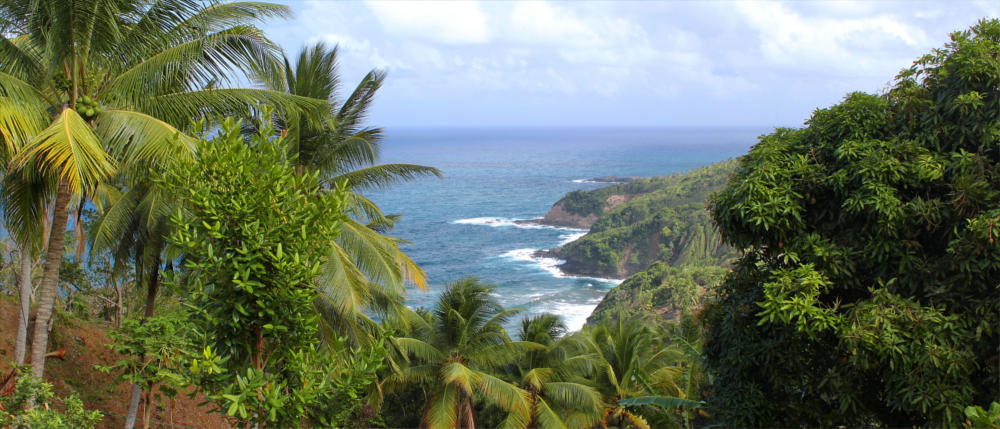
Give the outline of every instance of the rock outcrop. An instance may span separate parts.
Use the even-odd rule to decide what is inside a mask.
[[[556,203],[542,219],[535,221],[537,223],[552,226],[583,229],[590,229],[600,216],[610,210],[628,201],[630,196],[622,194],[611,194],[605,198],[604,204],[599,213],[593,211],[581,213],[568,210],[565,198]]]

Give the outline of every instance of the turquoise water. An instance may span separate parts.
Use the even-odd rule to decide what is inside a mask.
[[[607,185],[582,182],[586,179],[604,176],[658,176],[679,172],[745,153],[767,128],[693,129],[454,129],[388,130],[380,162],[401,162],[433,166],[443,171],[444,179],[422,179],[368,195],[386,212],[404,215],[393,233],[412,242],[403,250],[427,272],[430,285],[427,293],[414,289],[409,293],[409,305],[431,307],[446,283],[468,275],[497,286],[496,295],[505,307],[522,307],[526,314],[549,312],[561,315],[572,330],[578,329],[609,288],[620,280],[570,277],[558,271],[558,261],[530,257],[535,250],[556,247],[580,236],[586,231],[558,228],[517,226],[512,220],[541,218],[564,193],[579,189],[592,189]]]

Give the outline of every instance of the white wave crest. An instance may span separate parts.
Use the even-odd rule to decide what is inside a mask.
[[[581,330],[587,319],[600,302],[600,298],[589,301],[585,303],[570,303],[562,301],[558,301],[545,306],[545,312],[553,313],[560,316],[564,322],[568,331],[572,332]]]
[[[560,227],[545,225],[538,223],[542,218],[521,219],[515,218],[491,217],[478,217],[474,218],[459,219],[451,222],[453,224],[477,225],[493,227],[510,227],[528,229],[550,229],[563,231],[582,232],[586,233],[586,230],[576,228]]]
[[[579,233],[564,234],[559,236],[563,241],[560,242],[559,246],[562,246],[577,240],[581,238],[587,234],[587,232],[577,232]]]
[[[537,256],[534,254],[540,249],[534,249],[526,248],[524,249],[517,249],[506,252],[500,255],[501,257],[524,262],[529,262],[537,265],[537,267],[549,273],[554,277],[559,278],[573,278],[590,279],[599,282],[617,285],[624,281],[620,279],[601,278],[589,276],[576,276],[566,274],[560,270],[559,266],[566,262],[553,257]]]

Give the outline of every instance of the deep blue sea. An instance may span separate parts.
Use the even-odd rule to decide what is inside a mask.
[[[380,163],[410,163],[437,167],[445,178],[425,178],[369,194],[384,212],[404,215],[392,234],[411,241],[403,250],[426,271],[429,279],[429,291],[410,290],[409,305],[431,308],[446,283],[470,275],[496,286],[496,296],[505,307],[521,307],[527,315],[548,311],[562,316],[570,330],[578,330],[605,293],[621,280],[571,277],[559,272],[557,260],[531,257],[534,250],[552,248],[582,236],[585,231],[559,228],[518,226],[512,220],[541,218],[558,199],[572,190],[596,188],[607,184],[585,183],[585,179],[606,176],[663,176],[744,154],[768,128],[720,128],[536,129],[387,129]]]

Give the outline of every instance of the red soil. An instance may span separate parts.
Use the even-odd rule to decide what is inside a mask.
[[[115,382],[112,374],[105,374],[95,369],[95,365],[109,366],[120,360],[120,356],[112,352],[106,346],[110,341],[107,335],[108,326],[98,322],[91,322],[63,316],[58,316],[50,336],[49,351],[67,348],[65,359],[51,358],[46,360],[45,380],[53,384],[55,392],[62,396],[74,392],[84,401],[85,408],[99,410],[106,416],[98,428],[119,428],[123,426],[131,389],[130,384]],[[201,407],[197,406],[204,398],[190,399],[183,393],[173,400],[167,399],[158,400],[154,398],[149,428],[189,428],[222,429],[230,427],[221,414],[213,413],[208,406]],[[7,374],[10,370],[14,352],[15,331],[17,324],[16,298],[0,296],[0,373]],[[143,428],[142,415],[144,411],[141,405],[136,428]]]

